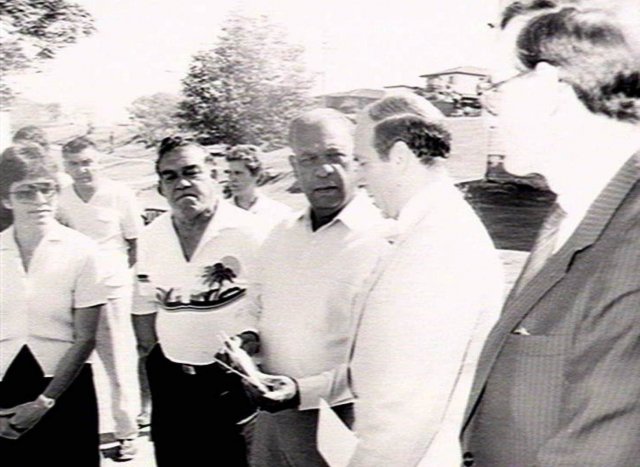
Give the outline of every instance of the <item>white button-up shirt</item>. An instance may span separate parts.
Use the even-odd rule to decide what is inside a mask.
[[[300,409],[318,408],[320,396],[333,405],[351,402],[353,398],[346,382],[346,370],[356,318],[354,302],[366,278],[389,246],[380,233],[384,224],[381,214],[364,193],[360,193],[329,223],[313,232],[309,212],[295,215],[275,228],[262,246],[252,311],[257,318],[256,325],[260,335],[262,365],[266,373],[286,375],[297,379],[301,398]]]
[[[478,357],[486,336],[499,315],[504,289],[501,263],[491,240],[479,219],[452,183],[446,179],[429,186],[414,196],[401,211],[397,225],[399,233],[393,249],[377,270],[368,296],[363,302],[364,308],[357,334],[351,369],[352,384],[356,397],[355,426],[360,442],[350,465],[359,467],[388,466],[458,466],[461,458],[458,436]]]
[[[93,196],[86,203],[78,196],[72,185],[66,187],[61,190],[59,201],[59,208],[65,219],[69,222],[71,227],[92,238],[97,242],[104,257],[104,263],[110,270],[111,274],[107,282],[107,285],[116,287],[131,284],[131,273],[129,272],[126,239],[133,239],[137,238],[142,228],[142,222],[141,213],[134,194],[126,185],[106,179],[101,179]]]
[[[138,290],[147,300],[148,307],[144,310],[133,310],[138,314],[158,312],[156,327],[159,342],[165,354],[170,360],[180,363],[199,365],[210,364],[222,344],[218,337],[221,330],[232,336],[245,329],[250,322],[246,309],[248,282],[248,275],[254,266],[256,253],[264,233],[251,214],[226,202],[219,201],[216,211],[190,260],[186,260],[172,221],[170,212],[161,215],[145,228],[139,238],[139,258],[137,266]]]
[[[0,283],[0,381],[19,350],[27,344],[46,376],[52,376],[61,358],[74,341],[73,309],[90,307],[106,303],[106,290],[102,282],[104,278],[99,263],[97,247],[92,240],[73,230],[56,224],[39,243],[30,262],[29,270],[25,271],[12,227],[0,233],[0,269],[2,276]]]

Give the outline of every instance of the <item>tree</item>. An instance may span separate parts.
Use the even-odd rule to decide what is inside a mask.
[[[91,14],[77,4],[61,0],[12,0],[0,2],[0,68],[0,100],[5,106],[13,96],[12,90],[6,81],[6,76],[31,69],[41,61],[53,58],[58,50],[77,41],[81,37],[88,36],[95,30]]]
[[[167,93],[157,93],[152,95],[139,97],[127,109],[130,114],[130,118],[136,125],[140,136],[148,146],[152,146],[159,142],[162,138],[178,131],[179,129],[179,122],[177,115],[179,108],[180,98],[175,95]]]
[[[313,83],[312,77],[306,72],[303,63],[303,48],[286,43],[284,31],[270,22],[266,16],[250,17],[233,12],[227,20],[215,48],[198,53],[193,57],[189,72],[183,82],[183,92],[185,99],[181,104],[181,116],[185,127],[194,131],[204,143],[253,144],[274,148],[285,144],[287,124],[293,116],[311,104],[310,90]]]

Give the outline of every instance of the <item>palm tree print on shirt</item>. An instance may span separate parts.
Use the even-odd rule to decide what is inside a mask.
[[[212,300],[216,300],[221,291],[225,281],[233,283],[235,278],[237,277],[235,272],[230,268],[226,266],[223,263],[219,262],[213,265],[207,266],[204,269],[202,276],[204,284],[211,288],[212,296],[208,299]],[[218,287],[214,286],[218,283]]]

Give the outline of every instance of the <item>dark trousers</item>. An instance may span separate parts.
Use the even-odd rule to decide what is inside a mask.
[[[196,466],[208,466],[243,467],[247,465],[247,456],[244,439],[238,422],[250,416],[255,410],[246,395],[241,382],[237,376],[225,373],[217,364],[197,366],[188,366],[173,362],[166,358],[160,346],[156,345],[148,357],[146,363],[152,402],[151,434],[154,444],[157,467]]]
[[[36,425],[15,441],[0,437],[0,462],[3,467],[12,467],[61,465],[100,466],[97,402],[90,365],[85,365],[78,376],[58,399],[54,407],[50,409]],[[0,407],[8,408],[36,399],[48,385],[51,379],[44,376],[39,365],[26,345],[12,362],[0,384]]]
[[[296,409],[289,409],[276,413],[260,412],[257,418],[250,457],[250,466],[255,467],[329,467],[317,448],[317,429],[319,417],[319,410],[315,409],[301,411]],[[332,407],[340,419],[349,427],[353,426],[354,418],[353,403]]]

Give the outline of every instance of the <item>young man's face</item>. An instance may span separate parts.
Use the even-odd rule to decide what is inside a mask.
[[[98,160],[99,162],[100,153],[93,148],[87,148],[78,153],[66,154],[63,156],[63,160],[65,171],[71,176],[74,184],[87,185],[93,184],[97,179],[99,167]]]
[[[57,205],[58,189],[57,181],[47,178],[31,178],[12,183],[9,190],[8,198],[2,201],[6,208],[11,209],[15,224],[36,226],[45,224],[54,220]]]
[[[227,162],[228,166],[227,174],[228,176],[228,184],[229,188],[234,195],[237,195],[245,192],[253,188],[257,185],[257,176],[253,176],[243,161],[235,160]]]

